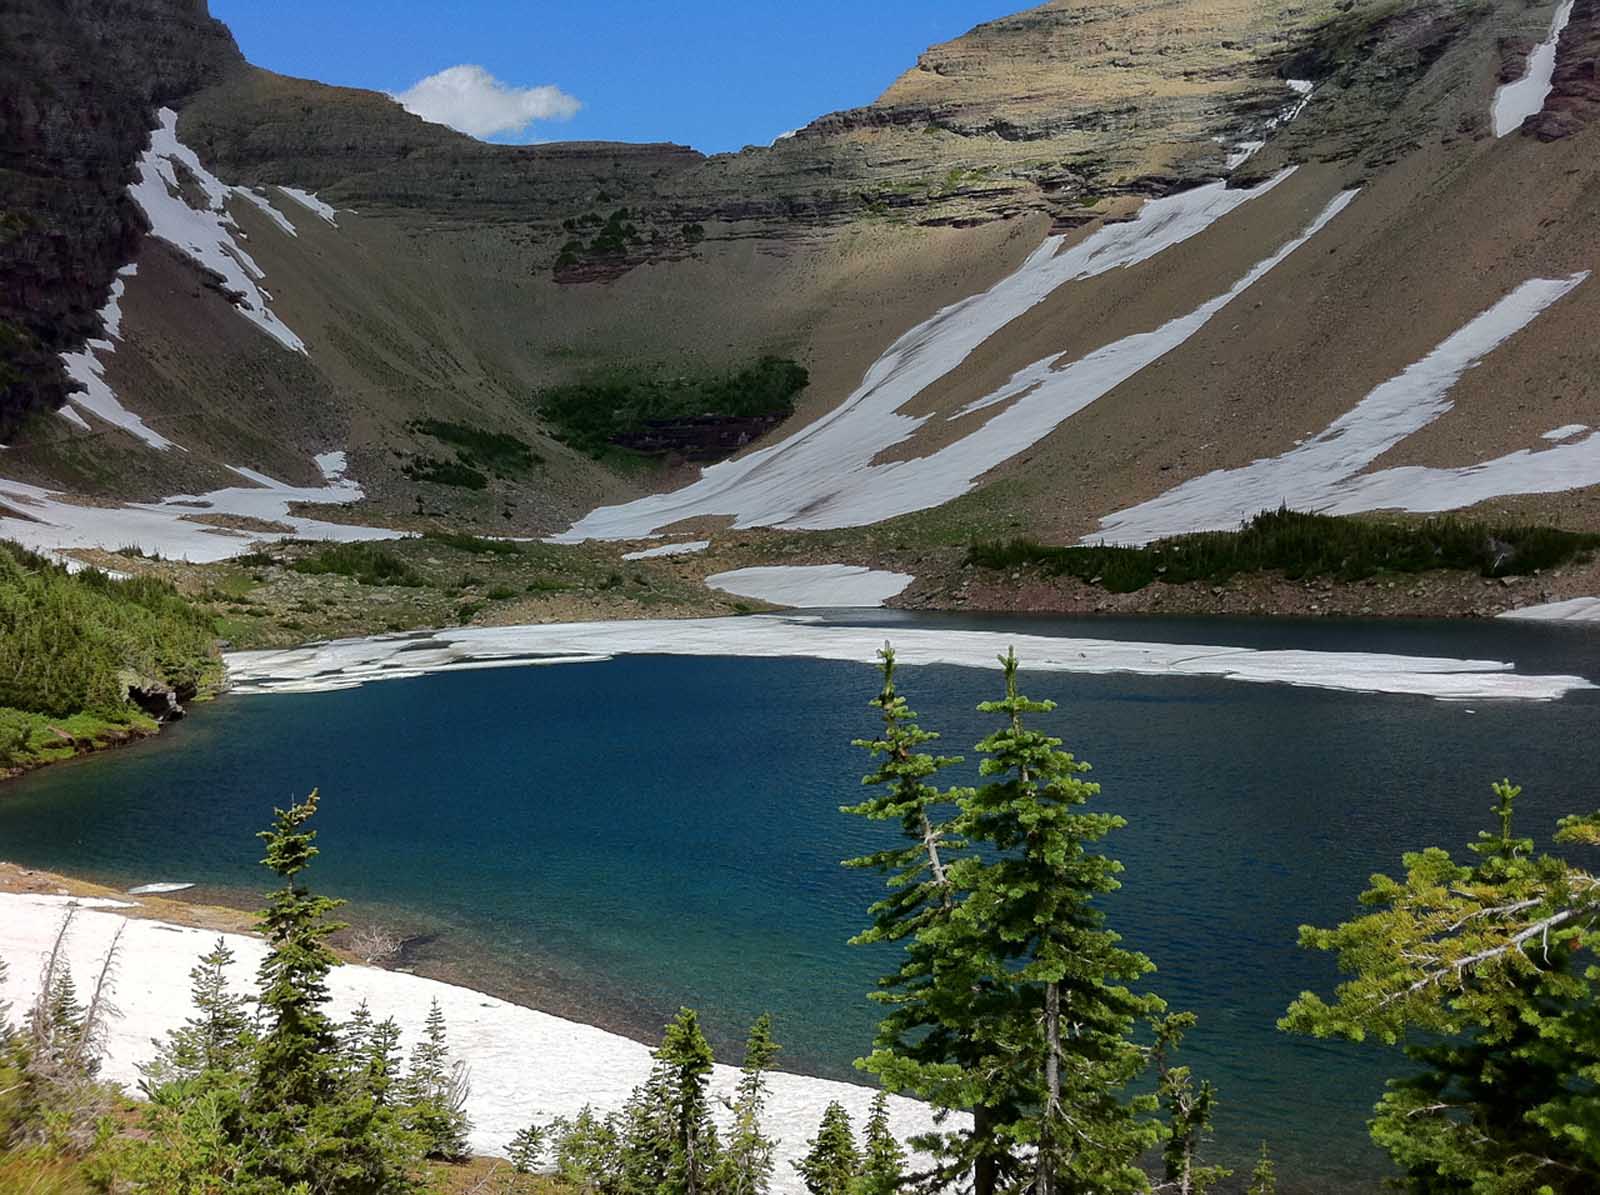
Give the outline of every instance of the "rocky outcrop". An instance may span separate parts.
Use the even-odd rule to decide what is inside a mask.
[[[1600,118],[1600,0],[1576,0],[1570,21],[1559,42],[1551,92],[1542,111],[1523,125],[1522,134],[1548,142],[1571,136]]]
[[[157,106],[176,103],[243,64],[227,28],[211,18],[204,0],[21,0],[7,5],[0,27],[0,441],[6,440],[31,413],[57,408],[70,388],[57,356],[76,349],[99,330],[95,312],[105,303],[116,269],[131,259],[144,230],[142,216],[125,193],[137,156],[147,143]]]

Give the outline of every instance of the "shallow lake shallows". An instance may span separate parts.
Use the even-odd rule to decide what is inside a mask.
[[[142,747],[45,770],[0,795],[0,857],[126,886],[155,881],[197,882],[194,898],[250,902],[265,885],[253,836],[278,806],[320,785],[324,799],[315,886],[352,899],[355,920],[377,919],[421,936],[405,960],[419,969],[649,1040],[680,1004],[702,1009],[723,1058],[735,1061],[743,1027],[763,1009],[775,1013],[786,1068],[848,1079],[876,1020],[864,994],[889,958],[847,946],[880,882],[837,865],[894,833],[836,812],[859,797],[868,759],[849,742],[875,730],[870,666],[804,659],[632,656],[605,662],[434,675],[337,692],[226,699]],[[1106,902],[1113,926],[1160,966],[1151,987],[1201,1016],[1186,1059],[1220,1086],[1219,1151],[1241,1165],[1264,1138],[1308,1188],[1379,1170],[1363,1126],[1391,1059],[1376,1050],[1302,1041],[1275,1032],[1274,1020],[1299,990],[1332,986],[1330,961],[1296,948],[1296,926],[1348,917],[1369,873],[1397,868],[1400,851],[1433,843],[1458,849],[1489,821],[1489,781],[1508,775],[1524,785],[1519,828],[1547,842],[1554,819],[1591,799],[1597,693],[1550,702],[1455,703],[1202,679],[1024,673],[1025,692],[1061,703],[1041,724],[1094,766],[1104,805],[1130,821],[1107,845],[1126,865],[1123,890]],[[883,627],[924,626],[1504,659],[1527,671],[1600,677],[1600,634],[1591,628],[1510,625],[919,618],[882,614],[857,617]],[[971,707],[998,692],[998,672],[933,665],[902,670],[901,689],[950,753],[966,753],[991,724]]]

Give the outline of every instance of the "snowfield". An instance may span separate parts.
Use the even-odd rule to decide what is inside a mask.
[[[333,970],[329,982],[332,1015],[345,1020],[363,999],[379,1019],[392,1015],[403,1029],[407,1051],[420,1033],[431,1002],[437,999],[446,1017],[453,1054],[470,1067],[471,1146],[479,1153],[503,1155],[513,1135],[531,1122],[574,1116],[588,1103],[602,1114],[621,1107],[633,1087],[645,1080],[651,1064],[649,1048],[624,1037],[504,1001],[469,989],[403,973],[346,964]],[[122,1015],[111,1023],[103,1077],[136,1091],[139,1064],[154,1055],[154,1042],[191,1015],[188,972],[220,936],[214,932],[121,916],[114,901],[86,900],[74,921],[67,954],[80,991],[89,990],[118,927],[124,929],[113,999]],[[787,1073],[772,1074],[764,1127],[778,1143],[773,1191],[798,1195],[805,1190],[790,1162],[802,1156],[828,1101],[839,1100],[860,1129],[874,1094],[873,1088]],[[43,962],[69,902],[62,897],[0,894],[0,956],[10,964],[10,978],[0,993],[16,1009],[25,1008],[35,994]],[[229,976],[236,991],[253,990],[255,972],[267,949],[261,939],[222,934],[237,957]],[[900,1139],[932,1128],[931,1111],[915,1101],[890,1097],[891,1126]],[[734,1066],[718,1065],[712,1076],[713,1110],[725,1126],[728,1115],[721,1098],[731,1099],[740,1073]]]
[[[752,617],[475,627],[319,643],[292,649],[232,653],[224,658],[234,694],[305,693],[352,688],[372,681],[409,678],[436,672],[600,661],[629,654],[811,658],[871,664],[887,636],[904,665],[944,664],[983,668],[997,667],[997,658],[1013,646],[1028,671],[1175,677],[1209,677],[1255,683],[1279,683],[1352,692],[1407,694],[1444,699],[1550,700],[1597,686],[1582,677],[1522,675],[1504,662],[1369,653],[1284,650],[1071,638],[972,630],[828,625],[813,617],[768,615]]]

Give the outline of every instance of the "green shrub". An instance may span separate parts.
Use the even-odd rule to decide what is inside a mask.
[[[341,575],[351,577],[361,585],[419,587],[425,582],[411,566],[388,549],[374,543],[358,542],[330,545],[312,556],[293,562],[294,571],[307,575]]]
[[[432,419],[420,419],[407,424],[408,429],[448,444],[457,449],[459,463],[470,468],[486,470],[500,476],[523,474],[542,461],[526,442],[508,434],[494,432],[464,424]]]
[[[503,585],[496,585],[489,590],[485,596],[489,601],[496,601],[507,600],[518,596],[517,590],[509,586]]]
[[[481,471],[459,461],[448,461],[430,457],[419,457],[404,465],[402,472],[412,480],[465,489],[480,490],[486,489],[488,479]]]
[[[521,547],[514,542],[487,539],[464,533],[431,531],[424,534],[425,539],[454,549],[474,554],[485,555],[489,554],[507,556],[516,556],[521,554]]]
[[[130,712],[129,685],[197,690],[219,668],[214,634],[207,616],[198,611],[167,582],[147,576],[118,580],[91,568],[72,576],[64,567],[16,545],[0,542],[0,706],[59,717],[85,711],[112,718]]]
[[[658,368],[615,369],[593,375],[583,380],[546,389],[536,396],[539,409],[558,437],[589,455],[600,455],[617,438],[643,430],[648,423],[707,415],[728,418],[786,417],[793,413],[796,396],[809,384],[808,370],[792,360],[768,356],[739,371],[668,374]]]
[[[972,544],[967,563],[993,569],[1037,568],[1051,575],[1069,575],[1114,592],[1133,592],[1153,583],[1223,582],[1240,573],[1279,572],[1289,579],[1330,576],[1346,583],[1382,574],[1409,574],[1438,568],[1471,571],[1487,577],[1527,574],[1556,566],[1600,548],[1600,536],[1529,525],[1494,525],[1452,517],[1401,521],[1329,516],[1283,510],[1261,513],[1236,532],[1200,532],[1157,541],[1143,547],[1049,546],[1025,538]]]

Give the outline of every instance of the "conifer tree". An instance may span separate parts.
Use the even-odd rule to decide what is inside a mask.
[[[557,1176],[564,1184],[577,1187],[591,1195],[602,1192],[606,1195],[627,1190],[620,1182],[621,1139],[615,1119],[601,1119],[589,1105],[585,1105],[572,1121],[559,1117],[550,1127]]]
[[[871,926],[851,940],[854,945],[902,942],[902,961],[895,971],[881,978],[871,998],[885,1008],[870,1055],[857,1064],[876,1075],[889,1091],[910,1093],[942,1109],[971,1110],[975,1127],[970,1134],[931,1134],[917,1143],[946,1158],[939,1186],[974,1170],[978,1195],[990,1195],[999,1177],[993,1151],[985,1147],[995,1125],[1013,1114],[1004,1093],[986,1082],[985,1048],[978,1040],[978,1024],[992,1012],[983,990],[979,947],[957,913],[964,894],[956,882],[963,843],[955,830],[954,814],[969,790],[940,791],[931,781],[941,770],[960,763],[960,757],[938,756],[919,749],[940,736],[922,729],[895,683],[896,654],[888,643],[879,653],[884,682],[873,704],[882,719],[881,737],[855,742],[879,759],[862,783],[876,787],[874,795],[842,812],[900,824],[903,843],[846,862],[846,866],[877,871],[887,877],[888,894],[870,908]]]
[[[523,1175],[531,1174],[539,1169],[547,1140],[548,1130],[534,1122],[525,1127],[514,1136],[508,1147],[508,1158],[515,1173]]]
[[[450,1161],[466,1156],[469,1123],[465,1110],[468,1086],[463,1064],[450,1060],[444,1015],[436,999],[431,1004],[421,1039],[414,1045],[404,1086],[406,1115],[411,1128],[418,1133],[429,1156]]]
[[[809,1148],[806,1156],[793,1164],[811,1195],[850,1195],[860,1170],[860,1160],[848,1115],[842,1105],[835,1101],[829,1103],[823,1114],[816,1136],[807,1142]]]
[[[858,1195],[895,1195],[904,1183],[905,1151],[894,1137],[890,1127],[886,1092],[879,1091],[874,1097],[863,1137],[861,1173]]]
[[[667,1180],[663,1188],[665,1195],[700,1195],[707,1190],[707,1180],[717,1162],[717,1142],[709,1115],[708,1079],[714,1064],[714,1055],[701,1030],[696,1012],[684,1007],[669,1025],[655,1057],[664,1068],[667,1079],[672,1150]]]
[[[1246,1191],[1246,1195],[1277,1195],[1276,1167],[1267,1144],[1264,1140],[1260,1147],[1259,1155]]]
[[[721,1195],[766,1195],[774,1168],[774,1142],[762,1132],[762,1120],[767,1094],[767,1075],[780,1050],[772,1035],[770,1014],[762,1014],[752,1026],[747,1039],[740,1081],[732,1108],[733,1120],[728,1142],[721,1154],[711,1186]]]
[[[1473,864],[1461,865],[1438,847],[1404,855],[1405,878],[1375,876],[1360,901],[1371,912],[1330,930],[1301,927],[1301,945],[1334,952],[1347,975],[1331,1003],[1308,991],[1292,1004],[1279,1026],[1297,1032],[1398,1045],[1425,1070],[1418,1076],[1391,1081],[1371,1124],[1372,1137],[1398,1163],[1408,1190],[1483,1195],[1573,1195],[1600,1190],[1600,937],[1600,878],[1565,859],[1534,853],[1534,842],[1513,832],[1514,803],[1521,790],[1505,781],[1495,785],[1497,831],[1479,833]],[[1589,848],[1600,846],[1600,813],[1562,819],[1556,842]]]
[[[1121,864],[1089,848],[1126,823],[1116,815],[1083,810],[1100,786],[1077,778],[1089,767],[1059,748],[1062,741],[1026,727],[1023,716],[1052,710],[1055,703],[1029,700],[1017,690],[1018,658],[1010,651],[1002,658],[1006,696],[977,708],[1003,717],[1003,726],[979,744],[986,783],[966,797],[959,829],[973,843],[990,849],[961,860],[956,883],[970,891],[960,913],[975,937],[997,1009],[983,1020],[995,1062],[988,1085],[1009,1095],[1018,1113],[995,1129],[993,1150],[1033,1149],[1034,1195],[1091,1191],[1101,1195],[1140,1191],[1148,1184],[1136,1161],[1160,1133],[1144,1114],[1154,1110],[1153,1096],[1126,1097],[1125,1088],[1146,1067],[1146,1053],[1131,1037],[1136,1023],[1165,1009],[1158,997],[1136,995],[1124,985],[1155,969],[1144,956],[1121,948],[1095,901],[1117,888]]]
[[[190,971],[191,999],[196,1011],[159,1046],[156,1057],[142,1069],[141,1088],[147,1096],[168,1083],[192,1083],[210,1074],[217,1081],[241,1075],[255,1042],[247,997],[231,992],[226,972],[236,956],[220,936],[213,948]]]
[[[1193,1013],[1180,1013],[1154,1019],[1153,1026],[1156,1041],[1154,1055],[1158,1078],[1158,1097],[1167,1116],[1166,1138],[1163,1148],[1163,1181],[1155,1190],[1172,1195],[1202,1195],[1233,1172],[1223,1167],[1202,1165],[1199,1153],[1211,1126],[1216,1100],[1215,1088],[1205,1079],[1196,1086],[1190,1067],[1171,1065],[1171,1055],[1177,1051],[1186,1032],[1196,1023]]]

